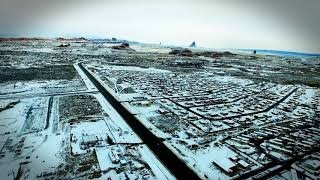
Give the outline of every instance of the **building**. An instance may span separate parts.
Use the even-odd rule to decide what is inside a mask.
[[[81,141],[80,143],[81,149],[86,149],[94,146],[99,143],[99,141],[97,137],[98,136],[92,135],[84,135],[81,137]]]

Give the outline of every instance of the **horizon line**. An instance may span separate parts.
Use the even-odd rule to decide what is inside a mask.
[[[86,40],[108,39],[116,38],[117,40],[121,40],[135,42],[144,44],[163,45],[171,46],[184,47],[188,47],[188,45],[173,45],[165,43],[163,44],[149,43],[132,40],[125,39],[113,37],[100,37],[80,36],[59,36],[53,37],[33,36],[6,36],[0,35],[0,39],[24,39],[29,40],[27,39],[33,40],[31,39],[38,40],[57,40],[60,38],[68,40],[76,39],[80,39],[82,38]],[[198,46],[198,48],[220,49],[231,49],[235,50],[250,51],[248,50],[254,51],[252,50],[261,51],[273,51],[278,52],[297,53],[312,56],[320,56],[320,52],[311,52],[299,51],[280,49],[274,49],[248,48],[228,48],[210,47],[206,47]],[[0,42],[1,44],[1,40]]]

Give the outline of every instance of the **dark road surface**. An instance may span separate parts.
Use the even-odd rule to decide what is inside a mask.
[[[53,96],[52,95],[49,99],[48,108],[46,120],[46,124],[44,130],[48,128],[49,127],[49,123],[51,115],[52,109],[53,100]]]

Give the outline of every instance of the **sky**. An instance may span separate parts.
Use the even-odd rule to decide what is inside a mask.
[[[104,38],[114,37],[148,43],[158,43],[176,45],[189,45],[194,40],[199,47],[218,48],[239,48],[262,49],[285,50],[315,53],[320,53],[320,0],[0,0],[0,37],[71,37]]]

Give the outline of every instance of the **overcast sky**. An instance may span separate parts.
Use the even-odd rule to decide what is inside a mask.
[[[80,36],[89,37],[115,37],[149,43],[160,43],[179,45],[188,45],[195,40],[198,46],[216,48],[247,48],[289,50],[320,53],[320,0],[191,0],[83,0],[0,0],[0,36],[59,37],[57,36],[72,37]]]

